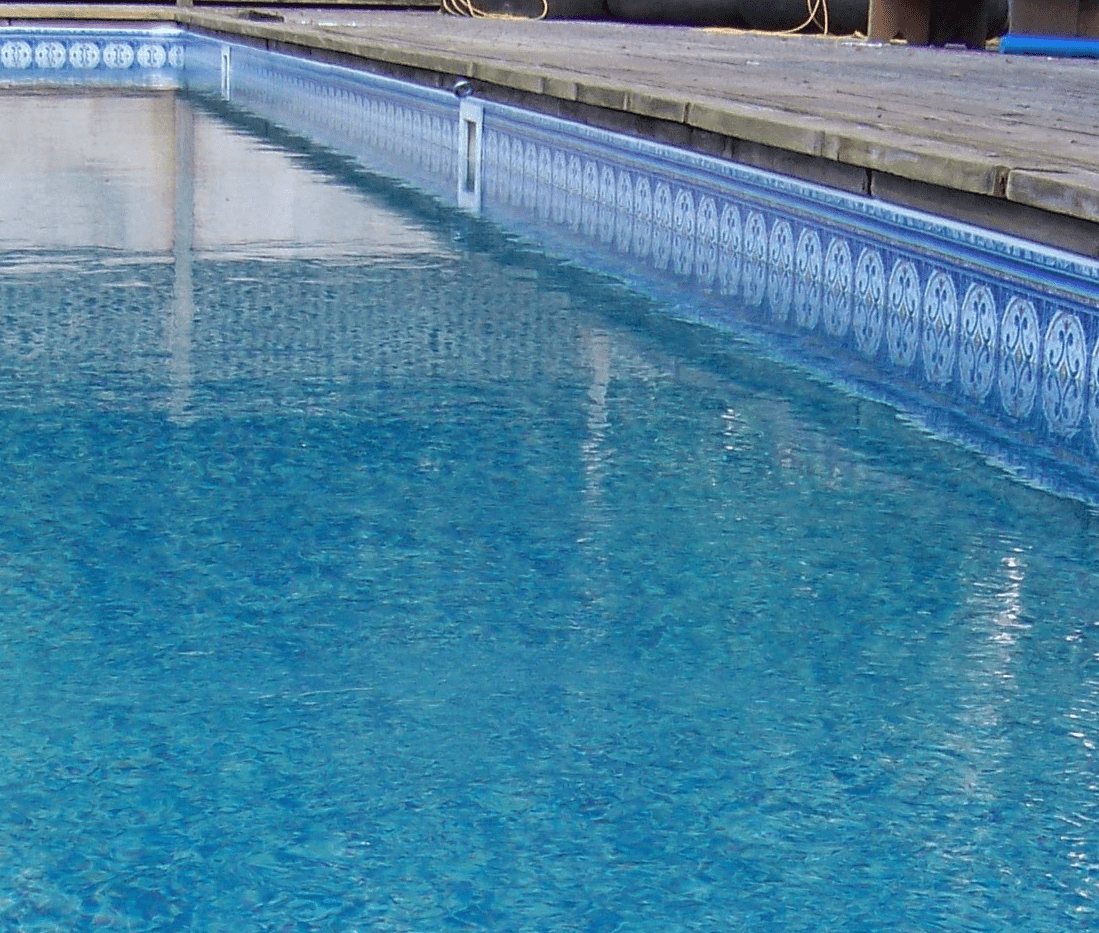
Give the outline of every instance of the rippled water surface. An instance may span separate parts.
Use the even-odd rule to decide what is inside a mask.
[[[373,931],[995,931],[1095,929],[1099,876],[1099,624],[1096,517],[1086,508],[1016,484],[968,453],[929,438],[883,407],[847,396],[728,336],[673,321],[631,289],[563,266],[414,192],[322,156],[246,136],[168,96],[5,97],[3,106],[24,128],[0,211],[0,832],[0,930]],[[130,128],[125,140],[102,129],[108,117]]]

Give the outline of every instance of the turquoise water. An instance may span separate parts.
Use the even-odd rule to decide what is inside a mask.
[[[186,110],[196,144],[195,176],[164,195],[177,210],[170,243],[143,251],[112,246],[120,218],[64,245],[48,210],[0,233],[0,710],[0,930],[377,931],[1050,931],[1095,929],[1099,885],[1099,610],[1094,597],[1099,538],[1093,511],[1015,483],[971,454],[928,437],[896,414],[773,361],[736,337],[675,321],[631,288],[567,267],[404,188],[307,151],[290,152]],[[253,202],[247,219],[226,227],[205,152],[230,151],[275,190],[308,193],[293,204]],[[139,203],[159,176],[130,163],[107,177]],[[51,119],[51,109],[32,97],[26,120]],[[193,212],[181,223],[180,192],[192,194]]]

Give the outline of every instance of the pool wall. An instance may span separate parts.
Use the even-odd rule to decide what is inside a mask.
[[[456,193],[458,162],[457,152],[458,102],[452,93],[259,49],[247,45],[191,36],[188,41],[186,79],[188,88],[218,97],[272,120],[319,143],[357,158],[377,171],[400,178],[453,201]]]
[[[960,440],[1029,477],[1058,488],[1094,481],[1099,444],[1099,349],[1096,345],[1097,264],[1032,244],[796,180],[514,110],[485,105],[485,214],[509,227],[550,228],[553,242],[570,242],[574,254],[646,280],[684,312],[719,326],[750,329],[775,349],[845,384],[898,405],[934,430]],[[684,291],[699,297],[697,303],[684,302]]]
[[[672,313],[742,333],[774,352],[857,392],[889,401],[933,430],[973,447],[1014,472],[1055,490],[1099,503],[1099,263],[1013,238],[715,158],[474,98],[412,84],[206,35],[163,27],[151,30],[3,30],[0,34],[0,81],[181,87],[257,115],[354,158],[373,170],[412,182],[449,202],[538,241],[553,253],[629,280],[669,301]]]

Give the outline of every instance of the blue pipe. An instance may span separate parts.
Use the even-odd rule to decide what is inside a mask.
[[[1057,37],[1009,34],[1002,37],[1000,43],[1001,52],[1007,54],[1018,54],[1041,55],[1055,57],[1088,57],[1099,58],[1099,39],[1091,38]]]

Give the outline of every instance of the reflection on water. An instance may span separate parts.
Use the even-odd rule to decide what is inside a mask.
[[[35,244],[0,230],[0,456],[0,704],[12,713],[0,738],[0,918],[13,929],[668,930],[1090,929],[1099,865],[1096,746],[1099,718],[1099,619],[1093,594],[1098,544],[1090,510],[1011,482],[966,452],[931,440],[887,410],[788,369],[724,334],[672,322],[628,288],[564,267],[414,193],[363,175],[330,180],[318,155],[287,154],[161,96],[143,99],[175,127],[172,184],[148,202],[169,217],[128,219],[135,242],[112,239],[117,219]],[[218,215],[214,205],[254,170],[278,196]],[[108,173],[113,190],[165,182],[152,155],[148,167]],[[49,105],[75,112],[104,102],[72,96]],[[37,100],[20,119],[56,112]]]

